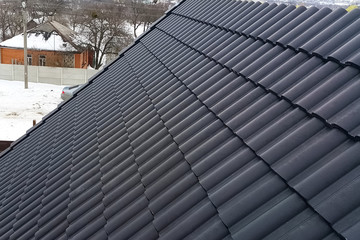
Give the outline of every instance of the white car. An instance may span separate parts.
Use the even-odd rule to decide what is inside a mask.
[[[82,86],[83,85],[74,85],[76,86],[64,87],[61,94],[61,98],[66,101],[67,100],[68,100],[73,96],[74,92]]]

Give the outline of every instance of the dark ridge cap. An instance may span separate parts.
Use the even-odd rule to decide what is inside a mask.
[[[236,136],[258,159],[268,166],[269,169],[284,182],[284,184],[302,199],[307,206],[309,208],[320,217],[339,238],[344,239],[346,238],[343,235],[335,229],[331,223],[311,205],[308,200],[293,187],[289,183],[286,179],[282,177],[279,173],[275,171],[273,167],[258,154],[257,151],[247,144],[245,140],[235,133],[233,129],[229,126],[212,110],[200,99],[198,97],[188,86],[188,85],[183,82],[179,80],[196,98],[201,104],[207,108],[209,112],[210,112],[220,121],[224,124],[224,126]],[[163,31],[164,30],[158,29],[168,35],[172,38],[196,52],[200,54],[206,58],[222,66],[226,69],[235,74],[244,78],[248,82],[249,82],[255,86],[259,87],[266,92],[270,92],[264,87],[254,82],[248,78],[221,64],[217,61],[199,51],[184,43]],[[147,49],[147,47],[143,44],[148,51],[162,64],[164,65],[151,51]],[[281,97],[276,94],[274,95],[281,100]],[[306,111],[305,112],[306,116],[311,114]],[[291,107],[296,105],[290,102]],[[173,75],[175,74],[170,71]],[[286,99],[283,100],[286,101]]]
[[[73,97],[76,97],[78,93],[79,93],[89,85],[93,83],[93,81],[105,72],[116,62],[123,56],[125,52],[126,52],[133,47],[145,36],[154,29],[155,29],[157,24],[158,24],[165,18],[171,14],[178,7],[186,1],[187,0],[182,0],[182,1],[167,11],[166,10],[165,15],[164,15],[152,24],[149,30],[140,35],[135,41],[135,42],[130,45],[121,51],[118,55],[118,57],[108,64],[104,66],[104,68],[100,71],[95,74],[79,89],[75,92]],[[66,103],[72,99],[72,97],[70,100],[61,102],[55,109],[42,118],[42,119],[39,123],[27,130],[25,134],[16,140],[11,144],[9,148],[0,153],[0,158],[4,156],[18,144],[24,140],[27,137],[36,129],[44,124],[48,118],[59,111],[64,106],[66,106]]]

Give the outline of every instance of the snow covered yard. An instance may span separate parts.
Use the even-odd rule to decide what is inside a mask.
[[[29,89],[24,89],[24,82],[0,80],[0,140],[9,141],[13,141],[24,135],[29,128],[31,128],[34,120],[38,123],[46,115],[57,107],[62,101],[60,96],[63,86],[38,83],[29,83]]]

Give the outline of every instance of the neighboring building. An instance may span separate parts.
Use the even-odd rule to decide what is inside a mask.
[[[157,22],[131,46],[120,53],[119,57],[80,89],[73,98],[61,105],[0,155],[0,239],[156,239],[175,240],[179,239],[290,240],[359,240],[360,233],[360,9],[351,11],[310,8],[245,1],[217,0],[184,0]]]
[[[36,26],[28,31],[27,48],[28,46],[28,56],[27,60],[29,65],[40,66],[62,67],[75,68],[86,68],[92,64],[93,56],[93,52],[85,47],[77,40],[79,37],[75,32],[57,22],[53,21]],[[2,64],[24,64],[24,55],[23,48],[24,44],[23,39],[23,33],[0,43],[0,55]]]

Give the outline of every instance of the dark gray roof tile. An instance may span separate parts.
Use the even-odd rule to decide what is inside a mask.
[[[304,32],[300,35],[295,37],[290,43],[286,43],[290,46],[295,49],[297,49],[311,39],[340,18],[347,13],[345,9],[339,8],[327,14],[324,18],[320,19],[314,23],[313,21],[311,26],[307,26],[307,27]],[[310,22],[311,17],[308,21]],[[320,10],[319,14],[322,11]]]
[[[240,73],[244,76],[249,76],[255,72],[265,64],[267,63],[274,58],[284,52],[284,49],[279,46],[275,46],[265,53],[262,52],[262,57],[257,59],[253,62],[247,66],[243,69],[240,69],[239,66],[240,64],[236,66],[233,68],[236,72]],[[266,44],[264,46],[268,45],[270,44]],[[258,54],[258,53],[259,52],[255,53]]]
[[[358,208],[358,204],[360,195],[356,192],[352,192],[359,187],[360,182],[358,177],[352,181],[344,186],[337,192],[331,196],[318,206],[317,209],[320,213],[322,213],[325,219],[332,223],[336,222],[344,217],[348,218],[347,214],[352,212],[354,209]],[[352,224],[359,220],[359,216],[350,216],[354,218]],[[345,197],[347,200],[347,204],[342,204],[342,199]],[[336,208],[330,207],[329,208],[330,204],[332,206],[337,206]],[[337,228],[337,226],[334,227]]]
[[[277,5],[271,4],[256,16],[256,19],[254,19],[254,22],[245,27],[244,25],[240,27],[237,31],[248,36],[251,34],[251,36],[256,38],[257,34],[256,33],[252,34],[253,32],[258,31],[259,31],[259,27],[260,28],[271,19],[275,22],[275,16],[277,16],[281,11],[283,15],[287,11],[282,11],[288,7],[284,4]]]
[[[322,157],[318,161],[312,168],[308,168],[291,181],[290,183],[293,184],[295,189],[304,194],[302,195],[308,199],[315,198],[312,200],[315,206],[319,205],[341,188],[348,182],[353,179],[353,177],[349,179],[348,173],[357,167],[358,163],[356,159],[356,155],[358,151],[357,144],[350,148],[346,148],[353,144],[348,141],[342,143]],[[332,169],[331,174],[324,173],[330,168]],[[337,185],[335,181],[340,181],[341,184]],[[358,175],[355,170],[354,175],[356,178]],[[344,159],[346,159],[346,163],[344,163]],[[337,166],[335,169],[331,167]],[[313,186],[310,188],[306,186]]]
[[[299,7],[294,9],[292,8],[286,8],[284,11],[286,12],[282,12],[278,15],[274,17],[271,22],[271,25],[266,24],[265,26],[268,28],[263,28],[262,32],[257,33],[257,37],[265,41],[271,36],[278,31],[287,24],[300,15],[305,11],[306,11],[306,8],[302,6]]]
[[[227,235],[228,231],[222,222],[220,223],[219,217],[216,216],[217,214],[215,209],[209,201],[203,200],[196,205],[191,208],[188,212],[180,217],[172,224],[170,229],[163,232],[165,233],[160,234],[160,239],[170,239],[168,238],[182,239],[189,235],[193,232],[197,230],[204,225],[211,219],[212,219],[214,215],[217,220],[218,224],[218,230],[217,228],[218,233],[214,236],[211,236],[210,239],[214,239],[216,235]]]
[[[360,66],[360,52],[359,52],[355,54],[351,57],[346,60],[346,64],[352,65],[357,67]]]
[[[281,134],[285,131],[292,127],[295,124],[301,121],[306,115],[306,114],[301,111],[297,109],[291,111],[290,110],[285,112],[281,115],[277,117],[277,121],[273,121],[268,124],[271,125],[265,129],[267,130],[260,131],[259,134],[253,136],[246,140],[247,144],[253,149],[256,151],[258,151],[269,143],[273,141]]]
[[[310,53],[311,53],[323,45],[348,26],[349,26],[360,17],[360,10],[354,10],[344,15],[332,24],[310,40],[304,44],[299,48],[301,49]],[[342,36],[341,35],[336,38],[342,38]],[[339,41],[335,39],[338,44],[340,42]],[[326,50],[324,49],[324,47],[322,51]],[[319,53],[320,54],[323,52]]]
[[[240,72],[247,67],[257,59],[259,59],[255,56],[261,56],[268,51],[274,47],[270,44],[264,44],[260,41],[254,41],[253,40],[249,43],[254,42],[254,43],[247,48],[245,49],[241,52],[235,57],[231,60],[226,63],[227,64],[225,65],[230,67],[235,71],[239,73]]]
[[[261,38],[261,39],[265,41],[268,36],[269,36],[280,27],[283,23],[282,19],[287,16],[291,19],[293,17],[297,14],[300,14],[300,11],[296,10],[297,9],[295,6],[291,5],[287,6],[283,9],[283,4],[281,4],[271,12],[270,13],[266,15],[256,23],[248,28],[244,30],[244,34],[246,34],[255,38],[258,39],[261,34],[263,34]],[[291,14],[292,15],[288,15],[294,11],[295,15]],[[275,13],[280,9],[282,9],[279,13]],[[276,25],[277,21],[278,22],[280,23]],[[272,17],[269,19],[267,18]],[[303,8],[298,8],[301,9]]]
[[[223,97],[223,99],[214,105],[211,109],[213,111],[219,115],[223,115],[220,117],[223,119],[228,119],[232,117],[236,112],[242,111],[242,109],[246,108],[247,104],[251,103],[255,100],[265,95],[264,91],[258,88],[254,88],[251,83],[247,83],[236,89],[230,89],[236,91],[231,92],[228,96]]]
[[[229,16],[235,16],[233,15],[241,11],[240,9],[245,5],[249,3],[245,1],[232,1],[234,3],[226,9],[227,10],[226,14],[219,14],[219,17],[215,19],[215,18],[209,21],[209,23],[213,24],[213,25],[221,27],[223,25],[220,23],[225,23],[226,21],[226,19],[230,19],[231,17]]]
[[[339,240],[340,237],[333,233],[330,228],[318,215],[314,214],[310,211],[304,210],[292,219],[285,224],[285,226],[293,229],[289,232],[283,233],[279,227],[277,234],[272,234],[263,239],[270,239],[274,238],[281,239],[291,239],[298,240],[315,237],[315,239],[334,240]],[[295,226],[292,228],[289,226]],[[330,235],[326,235],[330,233]]]
[[[296,100],[298,98],[315,86],[320,82],[321,82],[328,78],[334,74],[340,71],[339,66],[333,62],[329,62],[323,65],[320,65],[320,67],[314,69],[306,76],[302,76],[297,78],[297,82],[300,78],[300,81],[295,84],[294,84],[284,91],[283,91],[282,95],[286,97],[288,99],[292,101]],[[312,62],[321,62],[321,60],[317,61],[315,60]]]
[[[305,208],[301,200],[295,195],[286,196],[284,192],[283,199],[274,199],[275,203],[271,203],[274,205],[263,211],[267,211],[261,217],[255,220],[244,226],[240,224],[241,228],[239,230],[234,227],[234,238],[249,239],[265,238],[269,235],[276,229],[292,220],[293,218],[297,218],[297,215],[301,213]],[[322,228],[312,232],[312,236],[316,235],[320,236],[329,232],[329,230],[325,231],[323,226]],[[278,217],[277,219],[272,219],[271,216],[276,212]],[[259,224],[264,226],[260,231],[256,228]],[[320,225],[324,225],[326,224],[318,224]]]
[[[193,48],[197,49],[200,51],[207,48],[208,47],[212,44],[214,40],[217,40],[220,36],[224,35],[225,32],[219,29],[218,29],[214,31],[211,30],[210,33],[206,34],[203,36],[201,41],[197,41],[197,43],[193,44],[191,44]]]
[[[183,156],[178,149],[177,145],[174,143],[167,147],[149,160],[140,167],[139,168],[139,172],[143,175],[143,179],[142,181],[145,186],[148,186],[156,180],[161,176],[165,174],[171,170],[174,166],[182,160],[183,160]],[[167,161],[163,162],[159,160],[166,159],[166,160]]]
[[[202,158],[208,153],[212,150],[216,148],[224,142],[233,137],[233,135],[228,129],[224,129],[222,130],[217,132],[212,135],[214,136],[209,137],[204,141],[200,144],[198,145],[190,151],[186,153],[186,158],[189,163],[193,165],[194,165]],[[196,170],[194,172],[197,174]]]
[[[351,50],[348,49],[352,49],[353,52],[357,52],[359,50],[358,49],[351,40],[358,40],[357,34],[358,36],[360,32],[359,28],[358,30],[358,26],[360,23],[360,18],[342,30],[340,32],[336,33],[336,35],[329,39],[323,44],[314,50],[313,53],[321,56],[325,58],[326,58],[339,48],[340,45],[343,48],[339,51],[342,51],[342,54],[347,55]],[[336,59],[340,61],[343,59]],[[337,55],[340,57],[342,57],[341,55]]]
[[[301,52],[290,58],[287,61],[281,64],[275,65],[274,66],[272,62],[268,64],[269,68],[272,64],[276,70],[268,71],[266,76],[265,76],[258,82],[260,85],[279,93],[283,92],[279,88],[279,86],[286,87],[280,83],[282,80],[289,77],[286,81],[287,84],[291,84],[290,79],[291,79],[289,75],[294,74],[295,71],[301,71],[297,69],[301,69],[303,71],[305,67],[312,68],[316,67],[313,64],[305,66],[306,63],[310,63],[311,59],[304,53]],[[292,79],[300,80],[301,79],[293,78]]]
[[[251,121],[249,121],[237,129],[236,130],[237,135],[241,136],[243,139],[247,139],[257,132],[262,130],[262,128],[268,124],[269,124],[280,115],[290,108],[290,104],[283,100],[272,105],[273,106],[269,106],[264,110],[258,112],[256,116],[251,119]]]
[[[262,4],[259,2],[253,3],[255,2],[249,1],[251,2],[246,2],[246,4],[242,6],[233,14],[228,16],[223,22],[218,25],[221,27],[227,29],[229,29],[229,27],[234,25],[240,19],[248,14]]]
[[[196,17],[198,21],[210,22],[213,18],[214,16],[221,15],[221,13],[227,10],[231,7],[232,3],[232,1],[230,1],[226,0],[226,1],[219,2],[218,4],[213,4],[210,8],[203,11],[202,14]]]
[[[234,111],[235,114],[227,121],[227,125],[233,129],[236,130],[242,127],[253,119],[257,117],[257,115],[274,104],[278,102],[276,96],[275,96],[271,94],[267,94],[255,100],[245,108],[243,110],[239,111]],[[241,101],[245,101],[244,99]]]
[[[190,171],[189,165],[183,161],[176,165],[162,177],[156,180],[152,186],[146,190],[146,195],[151,199],[152,199],[148,207],[156,214],[167,206],[173,201],[177,199],[178,197],[189,189],[196,184],[196,177]]]
[[[265,149],[260,151],[259,155],[269,164],[273,164],[287,154],[316,134],[323,128],[323,124],[320,120],[313,118],[308,121],[304,122],[300,122],[292,129],[290,133],[283,133],[276,142],[265,147]],[[282,147],[286,144],[286,148]]]
[[[341,111],[345,108],[349,108],[353,102],[358,100],[357,94],[360,90],[359,76],[356,76],[346,83],[344,81],[344,86],[340,88],[335,90],[334,93],[330,94],[326,97],[329,100],[319,101],[316,107],[312,108],[312,111],[321,116],[325,119],[330,119],[336,114]],[[341,115],[345,115],[343,110]]]
[[[202,51],[206,54],[210,56],[212,56],[216,54],[218,52],[223,49],[224,46],[228,46],[228,43],[231,43],[235,38],[236,40],[236,36],[229,32],[224,33],[223,31],[222,34],[218,39],[214,39],[212,43],[205,49]]]
[[[275,92],[282,95],[289,89],[305,79],[312,74],[321,68],[324,64],[322,60],[315,57],[309,59],[309,60],[302,63],[299,63],[294,69],[282,78],[275,79],[275,82],[271,83],[270,87],[267,84],[267,78],[265,78],[261,81],[265,81],[263,86],[265,86],[274,92]],[[272,73],[267,76],[271,79]],[[299,52],[299,56],[306,57],[300,53]],[[335,70],[331,70],[331,72],[333,71]],[[297,58],[296,55],[295,58]],[[319,77],[314,78],[315,79]]]
[[[304,32],[312,27],[317,23],[322,20],[325,19],[329,21],[326,17],[331,13],[331,9],[327,8],[323,8],[319,10],[319,11],[312,15],[300,24],[286,34],[277,41],[279,43],[283,45],[283,46],[287,46],[291,41],[299,37],[303,38],[303,36],[301,36]]]
[[[345,135],[340,132],[335,130],[329,131],[322,129],[313,136],[307,139],[302,143],[298,145],[290,152],[277,159],[273,167],[276,171],[280,173],[285,179],[289,181],[294,178],[303,171],[312,165],[315,164],[318,159],[321,159],[327,155],[333,149],[342,144],[345,139]],[[323,138],[327,139],[324,142],[319,140]],[[314,152],[314,148],[316,151]]]
[[[229,30],[235,31],[241,34],[243,30],[250,26],[251,25],[259,19],[259,18],[267,13],[277,6],[276,5],[275,3],[269,5],[268,3],[263,3],[257,7],[248,14],[238,21],[233,25],[229,27]]]
[[[348,60],[352,58],[351,57],[360,53],[360,51],[357,45],[357,44],[360,40],[360,34],[357,35],[348,41],[341,47],[337,50],[331,54],[329,56],[330,59],[334,59],[335,61],[339,61],[343,63],[347,62],[351,62],[352,64],[356,64],[356,62],[352,61],[352,62]],[[360,65],[357,66],[360,67]]]
[[[276,57],[273,58],[270,62],[259,67],[257,71],[250,75],[247,75],[249,79],[250,79],[255,82],[259,82],[266,76],[270,73],[276,71],[274,72],[278,72],[277,69],[280,66],[282,66],[289,62],[293,57],[294,59],[295,54],[292,50],[288,49],[287,49]],[[264,57],[266,56],[265,54]]]
[[[296,17],[285,23],[285,25],[283,26],[271,35],[266,39],[274,44],[278,42],[281,38],[291,31],[297,27],[303,22],[314,15],[319,9],[318,9],[315,7],[310,7],[300,14],[296,16]],[[289,16],[291,14],[290,12]]]
[[[191,186],[183,192],[179,193],[177,197],[173,199],[174,201],[172,204],[162,208],[155,218],[154,221],[154,226],[160,231],[164,230],[167,227],[174,221],[189,210],[198,203],[202,201],[206,196],[206,194],[199,184],[194,184],[196,185]]]
[[[225,237],[230,237],[228,238],[232,239],[230,236],[228,231],[224,226],[222,222],[218,217],[214,216],[209,220],[202,225],[197,227],[191,234],[187,235],[184,239],[188,239],[190,240],[196,238],[213,240],[211,239],[225,239]]]
[[[252,183],[253,187],[251,187],[248,191],[244,190],[219,207],[219,213],[225,224],[229,227],[231,232],[231,227],[238,223],[238,221],[244,218],[255,210],[259,208],[264,204],[268,204],[271,205],[271,202],[267,202],[275,197],[278,197],[281,192],[286,191],[286,187],[282,181],[271,173],[269,173],[256,179]],[[230,211],[235,208],[239,211]],[[245,207],[239,207],[240,204]]]
[[[318,84],[313,87],[309,89],[303,94],[296,99],[295,103],[311,111],[316,106],[322,105],[323,102],[328,102],[323,99],[327,98],[336,92],[340,92],[338,90],[342,85],[346,85],[345,86],[359,78],[357,69],[347,67],[335,73],[332,77],[328,78],[323,82],[318,82]],[[353,95],[348,97],[354,99]],[[332,115],[332,112],[328,112],[329,115]],[[341,75],[341,78],[338,76]]]
[[[227,0],[185,0],[169,12],[112,63],[75,94],[73,98],[59,107],[0,156],[0,238],[9,239],[35,238],[120,239],[193,239],[202,237],[208,239],[339,239],[343,238],[356,239],[359,231],[359,196],[356,192],[360,170],[358,138],[360,127],[358,85],[358,31],[354,28],[359,16],[357,9],[349,13],[300,7]]]
[[[353,136],[359,136],[360,132],[360,126],[359,103],[359,99],[357,99],[344,108],[344,109],[339,112],[328,121],[332,123],[342,127],[347,131]]]
[[[109,237],[107,238],[120,239],[127,239],[143,229],[153,220],[153,217],[149,210],[145,209],[140,209],[147,201],[143,198],[135,201],[133,205],[128,207],[127,209],[119,214],[114,215],[113,217],[108,219],[105,229]]]
[[[232,42],[226,43],[226,47],[224,44],[221,48],[216,49],[219,51],[214,50],[209,54],[213,55],[212,58],[216,60],[220,63],[224,64],[237,54],[237,52],[242,50],[243,49],[244,49],[256,41],[252,40],[254,39],[246,39],[245,37],[241,37],[239,38],[235,38]],[[239,49],[237,50],[239,51],[233,51],[231,50],[235,48]]]

